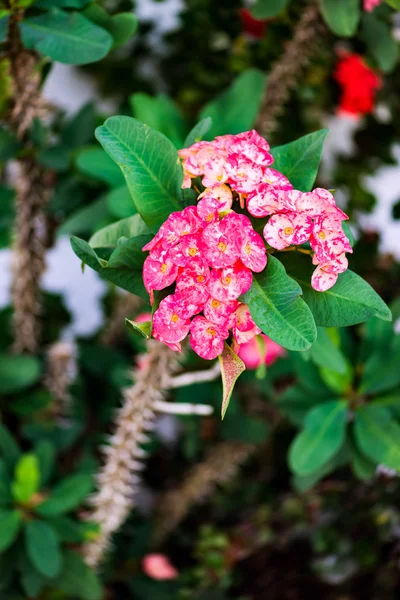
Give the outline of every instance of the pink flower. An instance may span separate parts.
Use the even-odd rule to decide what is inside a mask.
[[[203,308],[204,315],[208,320],[212,322],[223,326],[229,329],[233,326],[233,316],[239,304],[237,300],[222,302],[210,297],[204,305]]]
[[[233,188],[235,190],[240,193],[249,193],[261,182],[263,173],[261,166],[258,165],[250,160],[239,155],[232,155],[228,158],[229,162],[229,181]]]
[[[342,229],[340,221],[328,214],[329,215],[316,218],[313,225],[312,235],[310,238],[310,243],[315,255],[317,261],[326,263],[344,252],[352,253],[352,249],[348,239]]]
[[[290,182],[288,178],[278,171],[274,169],[270,168],[266,168],[264,171],[263,178],[262,177],[263,182],[272,187],[281,190],[285,191],[292,190],[293,186]]]
[[[241,345],[238,354],[245,364],[247,369],[257,369],[263,361],[268,366],[270,366],[276,362],[279,358],[285,356],[286,353],[284,348],[263,334],[259,336],[261,339],[261,344],[258,337],[253,338],[251,341]]]
[[[246,292],[251,287],[252,279],[252,272],[241,263],[239,260],[235,265],[221,269],[213,269],[211,272],[210,278],[207,285],[207,288],[211,296],[217,300],[224,302],[235,300],[242,294]]]
[[[152,319],[152,314],[149,312],[145,312],[147,313],[141,313],[135,317],[135,321],[139,323],[151,321]]]
[[[247,304],[240,304],[235,313],[234,319],[234,324],[232,330],[233,335],[235,340],[238,344],[243,344],[248,342],[252,340],[256,334],[261,333],[261,329],[255,324],[252,318]]]
[[[191,288],[187,288],[177,292],[174,294],[169,296],[169,298],[173,298],[174,306],[174,311],[183,319],[188,319],[202,311],[205,299],[209,298],[208,291],[204,288],[195,287]]]
[[[167,251],[158,252],[158,255],[149,255],[144,262],[143,269],[143,280],[145,288],[150,295],[151,303],[153,302],[153,290],[160,290],[166,288],[174,282],[178,273],[178,266],[174,264],[169,256]]]
[[[328,262],[319,264],[313,274],[311,282],[314,289],[318,291],[326,291],[332,287],[336,282],[338,278],[338,275],[346,270],[348,266],[348,262],[344,252],[342,254],[335,256]],[[315,256],[312,263],[317,264],[318,259]]]
[[[255,143],[249,140],[241,139],[237,136],[234,136],[235,138],[227,147],[230,154],[234,154],[242,156],[246,158],[253,163],[266,167],[273,163],[273,157],[268,151],[260,147]]]
[[[199,217],[209,224],[216,222],[218,218],[219,203],[217,199],[208,196],[200,199],[197,205],[197,210]]]
[[[143,558],[142,567],[145,574],[149,577],[156,580],[170,580],[175,579],[179,576],[179,572],[177,570],[170,562],[167,556],[157,553],[151,553],[153,554],[148,554]]]
[[[364,0],[364,10],[368,12],[372,12],[374,9],[376,7],[381,4],[382,0]]]
[[[225,218],[222,221],[208,225],[204,230],[202,234],[202,252],[207,263],[212,267],[221,268],[233,265],[239,259],[239,250],[234,231],[229,231]]]
[[[263,230],[264,237],[268,244],[274,248],[281,250],[293,244],[298,245],[302,244],[308,240],[312,232],[312,222],[311,218],[301,213],[287,212],[289,213],[272,215]]]
[[[260,235],[251,229],[252,230],[244,230],[242,235],[237,239],[240,239],[240,257],[243,264],[254,272],[262,272],[267,264],[267,258],[265,245]]]
[[[142,251],[153,251],[161,243],[163,249],[167,249],[171,248],[179,242],[182,236],[189,234],[197,233],[201,228],[202,221],[197,214],[196,207],[190,206],[181,211],[171,213],[167,220],[161,227],[159,231],[153,239],[148,244],[143,247]]]
[[[282,201],[282,195],[270,185],[263,183],[257,189],[249,194],[247,198],[247,208],[250,214],[256,217],[261,218],[278,212],[284,208]]]
[[[161,301],[159,307],[155,312],[153,316],[153,336],[162,341],[174,344],[183,340],[189,332],[190,324],[190,319],[184,319],[179,316],[176,311],[176,304],[174,296],[170,295]]]
[[[210,188],[206,188],[204,192],[199,195],[199,199],[206,198],[211,198],[218,201],[218,211],[221,212],[229,210],[232,206],[232,192],[227,185],[221,185]]]
[[[230,332],[225,327],[215,324],[201,316],[197,316],[192,321],[190,329],[191,333],[190,338],[190,342],[193,349],[199,356],[207,360],[212,360],[222,353],[224,348],[224,340],[228,338]]]
[[[169,256],[172,262],[180,267],[184,267],[190,264],[193,258],[201,256],[201,234],[189,234],[182,237],[180,243],[169,251]]]

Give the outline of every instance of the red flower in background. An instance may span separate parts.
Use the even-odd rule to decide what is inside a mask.
[[[357,54],[352,54],[341,51],[340,58],[333,76],[342,88],[342,94],[339,106],[338,113],[356,116],[359,116],[371,113],[375,105],[375,95],[377,90],[382,86],[382,78],[366,64],[361,56]]]
[[[242,8],[239,12],[240,17],[244,33],[249,35],[256,39],[262,39],[264,35],[266,27],[266,20],[259,20],[253,17],[250,11],[246,8]]]

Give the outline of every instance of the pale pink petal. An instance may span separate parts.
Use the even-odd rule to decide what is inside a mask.
[[[230,188],[226,185],[220,185],[210,188],[206,188],[204,192],[199,195],[199,199],[212,199],[217,201],[217,208],[218,212],[223,212],[229,210],[232,206],[232,192]]]
[[[197,206],[197,210],[199,217],[209,224],[218,221],[218,213],[219,205],[218,200],[210,197],[204,197],[199,200]]]
[[[157,337],[163,341],[170,343],[174,343],[182,341],[185,338],[189,331],[190,325],[190,319],[183,319],[176,313],[175,298],[171,294],[161,301],[159,306],[153,316],[153,337]]]
[[[338,273],[329,273],[324,270],[322,266],[318,266],[314,272],[311,279],[312,287],[317,291],[322,292],[326,291],[332,287],[336,282],[338,277]]]
[[[177,570],[170,562],[166,555],[155,553],[148,554],[143,558],[142,565],[144,573],[149,577],[156,580],[170,580],[175,579],[179,576],[179,572]]]
[[[243,264],[254,272],[261,272],[264,270],[267,263],[267,258],[265,245],[260,235],[253,230],[251,230],[242,237],[240,251],[240,257]]]
[[[283,249],[293,244],[300,245],[308,240],[312,232],[312,222],[311,218],[304,214],[289,213],[284,214],[272,215],[264,228],[264,237],[271,246],[277,249]]]
[[[214,359],[223,352],[224,346],[224,340],[228,338],[229,332],[225,327],[215,324],[201,316],[197,316],[192,321],[190,328],[191,333],[190,338],[190,343],[194,351],[201,357],[207,360],[211,360]]]
[[[207,284],[208,291],[212,297],[223,302],[237,299],[242,294],[246,292],[251,287],[252,279],[252,272],[248,269],[239,261],[233,267],[229,267],[222,269],[212,269],[210,278]]]
[[[235,300],[226,302],[222,302],[214,298],[210,297],[204,305],[203,308],[204,316],[210,321],[214,323],[222,325],[227,328],[231,328],[233,323],[232,318],[238,306],[238,302]]]
[[[214,223],[207,226],[202,233],[202,240],[201,252],[207,262],[211,267],[218,268],[226,267],[234,264],[239,257],[239,249],[234,231],[227,235],[225,234],[226,226],[224,225],[225,219],[220,222]]]
[[[154,257],[150,255],[146,259],[143,266],[143,281],[145,287],[149,294],[153,290],[160,290],[166,288],[174,282],[178,274],[178,267],[171,260],[166,252],[165,255],[159,258]]]
[[[262,184],[253,192],[248,195],[247,202],[247,208],[250,214],[258,218],[261,218],[275,213],[283,208],[280,198],[279,191],[266,184]]]
[[[293,186],[290,182],[288,178],[278,171],[274,169],[270,168],[265,168],[263,175],[263,182],[268,185],[276,189],[283,190],[292,190]]]
[[[247,193],[251,192],[261,183],[263,174],[262,167],[239,155],[231,155],[229,158],[229,182],[234,190],[240,193]]]

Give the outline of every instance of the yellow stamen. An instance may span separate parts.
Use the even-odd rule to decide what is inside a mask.
[[[179,316],[177,314],[173,314],[171,318],[171,321],[175,323],[179,320]]]
[[[216,331],[210,327],[210,328],[207,329],[207,333],[214,337],[216,335]]]
[[[168,268],[168,265],[165,263],[163,263],[160,268],[160,271],[164,274],[165,274]]]
[[[319,239],[323,240],[326,239],[326,235],[324,231],[322,231],[317,234]]]
[[[217,177],[217,181],[220,181],[218,182],[222,181],[223,177],[223,175],[218,175]]]
[[[200,275],[197,278],[197,282],[201,283],[204,282],[205,278],[204,276]]]
[[[193,247],[191,247],[188,252],[191,257],[192,255],[192,257],[196,255],[198,251],[197,248]]]
[[[223,278],[222,283],[226,285],[229,285],[231,282],[231,277],[227,276],[228,277]]]
[[[217,300],[213,299],[211,303],[211,304],[214,309],[218,308],[218,307],[220,304],[221,303]]]
[[[217,246],[218,248],[221,252],[225,252],[225,251],[227,247],[227,245],[223,242],[219,242]]]
[[[246,254],[250,255],[251,252],[251,248],[249,244],[248,243],[245,247],[245,250]]]
[[[283,231],[284,235],[287,236],[291,235],[293,232],[293,228],[289,227],[286,227]]]

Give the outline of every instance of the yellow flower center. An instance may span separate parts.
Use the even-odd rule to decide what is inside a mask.
[[[179,320],[179,316],[177,314],[173,314],[171,318],[171,321],[175,323]]]
[[[163,263],[160,268],[160,271],[164,274],[165,274],[168,268],[168,265],[165,263]]]
[[[214,214],[213,213],[209,213],[211,214],[207,215],[206,220],[207,222],[211,222],[213,218]]]
[[[318,238],[322,240],[326,239],[326,235],[324,231],[320,231],[317,235],[318,235]]]
[[[214,337],[216,335],[216,331],[210,327],[207,329],[207,333]]]
[[[229,285],[231,282],[231,277],[228,276],[222,279],[222,283],[225,285]]]
[[[238,177],[243,178],[245,177],[245,173],[242,171],[243,172],[238,172],[237,175]]]
[[[264,178],[264,181],[269,184],[270,184],[274,183],[270,180],[266,178]]]
[[[222,181],[223,177],[223,175],[218,175],[217,177],[217,181],[220,181],[218,182]]]
[[[214,309],[218,308],[218,307],[220,304],[221,303],[217,300],[213,299],[211,303],[211,304]]]
[[[284,235],[287,236],[291,235],[293,232],[293,228],[289,227],[286,227],[283,231]]]
[[[246,254],[250,255],[251,251],[251,248],[249,244],[246,244],[245,249]]]
[[[204,282],[205,278],[204,276],[200,275],[197,278],[197,282],[201,283]]]
[[[193,247],[192,246],[189,250],[189,255],[192,256],[192,257],[196,255],[198,251],[197,248]]]
[[[221,252],[225,252],[225,251],[227,247],[227,245],[223,242],[219,242],[217,248],[218,246],[218,248]]]

